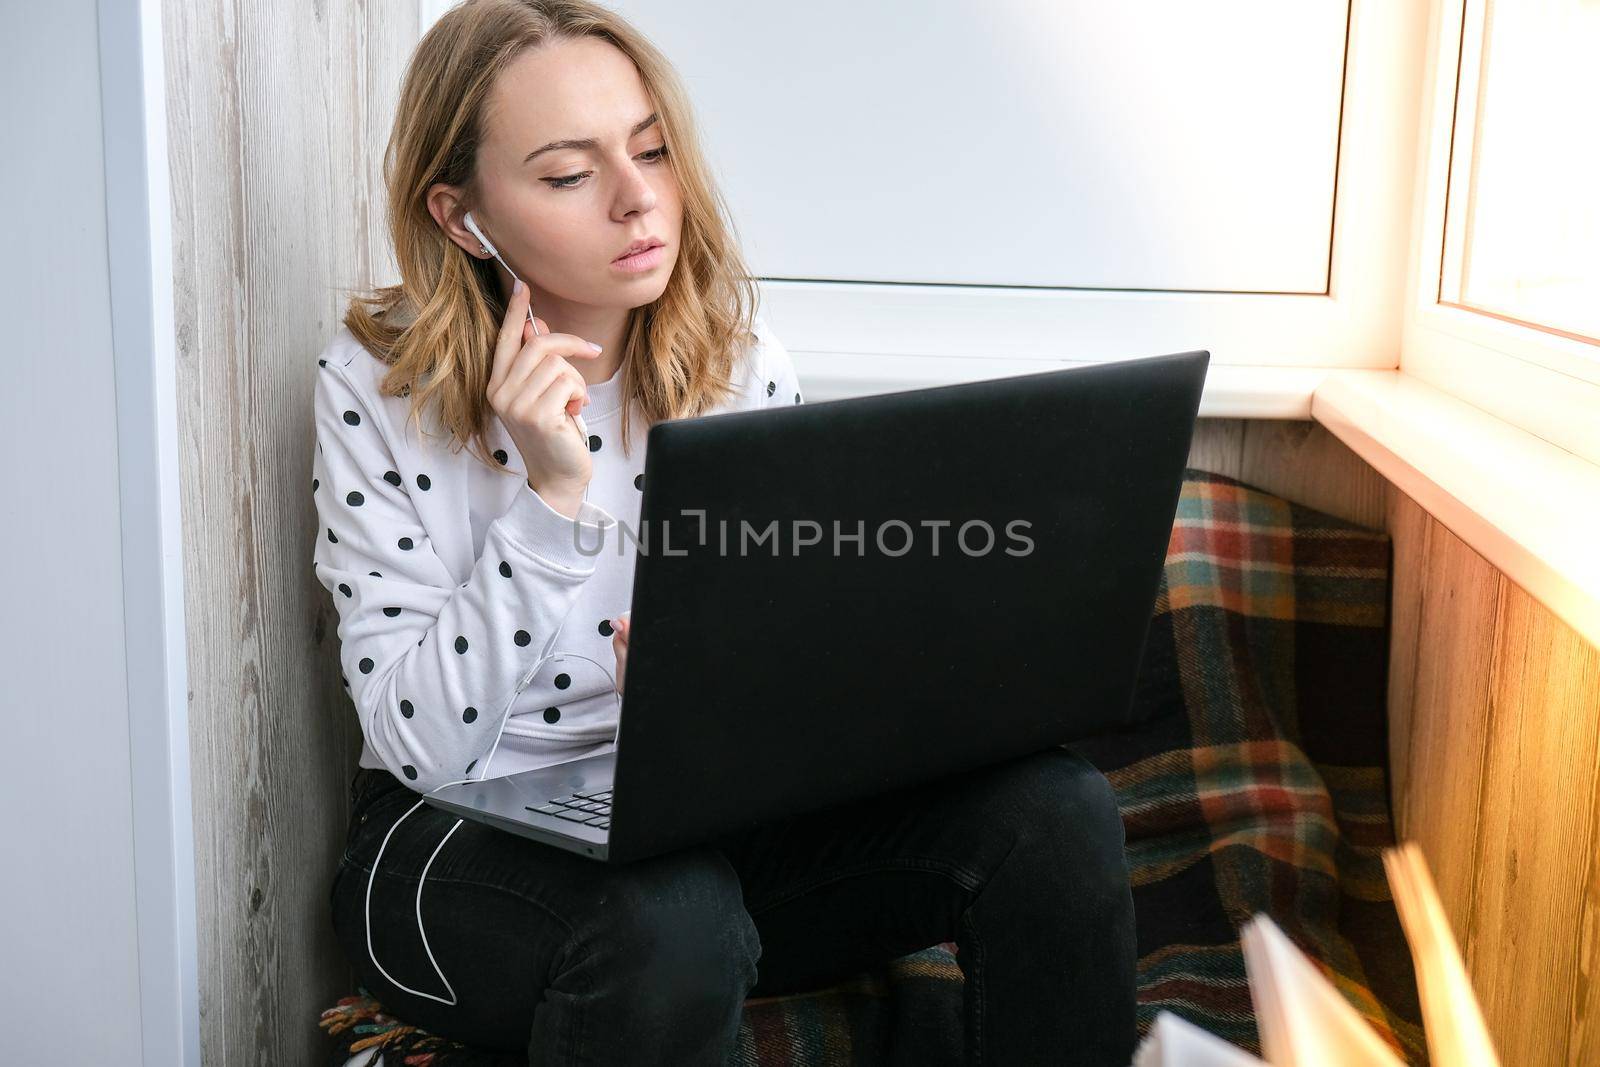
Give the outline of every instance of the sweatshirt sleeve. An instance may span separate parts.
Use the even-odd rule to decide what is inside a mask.
[[[764,377],[762,407],[770,407],[802,403],[801,391],[797,375],[788,351],[763,319],[756,319],[755,331],[761,343],[762,373]]]
[[[494,744],[513,699],[532,676],[594,569],[599,546],[617,520],[585,499],[575,520],[554,510],[524,482],[505,513],[489,525],[482,550],[465,585],[458,584],[434,550],[377,419],[343,370],[330,361],[317,373],[313,404],[317,446],[313,455],[314,497],[319,520],[313,570],[336,604],[342,669],[366,742],[387,768],[419,793],[468,777]]]

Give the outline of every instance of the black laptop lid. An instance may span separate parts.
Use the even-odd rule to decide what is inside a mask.
[[[1197,351],[857,398],[669,421],[649,430],[614,798],[612,858],[649,854],[775,818],[947,775],[1125,725],[1167,548],[1210,353]]]

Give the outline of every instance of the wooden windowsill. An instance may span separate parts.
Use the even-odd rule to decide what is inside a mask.
[[[1325,372],[1312,397],[1311,416],[1488,561],[1593,644],[1600,646],[1600,487],[1600,467],[1398,370],[1340,370]]]

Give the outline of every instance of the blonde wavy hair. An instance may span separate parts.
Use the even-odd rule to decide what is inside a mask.
[[[390,366],[381,387],[384,394],[411,398],[410,420],[420,427],[422,407],[433,404],[454,451],[465,445],[491,469],[505,470],[487,451],[488,387],[496,341],[506,310],[492,262],[471,256],[446,235],[426,208],[426,191],[440,181],[473,190],[485,105],[500,73],[525,50],[556,41],[597,36],[630,56],[658,114],[684,205],[679,254],[667,286],[656,302],[630,310],[624,336],[621,369],[623,449],[628,452],[629,410],[636,405],[647,423],[700,415],[734,393],[733,373],[738,353],[753,342],[757,290],[742,258],[729,213],[704,157],[686,91],[671,64],[646,38],[616,14],[586,0],[468,0],[449,10],[422,38],[408,65],[384,162],[388,224],[401,280],[397,285],[367,289],[352,298],[343,322],[366,348]]]

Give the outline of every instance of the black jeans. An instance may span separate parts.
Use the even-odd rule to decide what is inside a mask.
[[[975,1065],[1088,1064],[1127,1067],[1136,1044],[1134,919],[1121,820],[1109,782],[1088,761],[1069,748],[1055,748],[965,774],[763,824],[701,845],[619,866],[603,863],[471,821],[463,822],[433,860],[422,896],[426,949],[417,929],[417,880],[456,817],[424,803],[390,837],[371,891],[372,946],[380,963],[400,984],[450,1000],[427,957],[430,950],[456,996],[454,1006],[397,989],[369,958],[364,907],[374,857],[386,833],[420,797],[387,771],[362,769],[351,784],[354,806],[347,846],[332,887],[333,926],[360,982],[397,1018],[469,1044],[522,1051],[536,1064],[723,1064],[735,1046],[744,998],[822,988],[940,941],[956,941],[964,982],[965,1060]]]

